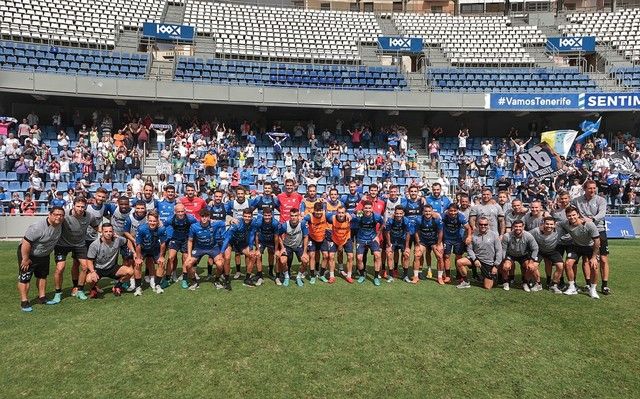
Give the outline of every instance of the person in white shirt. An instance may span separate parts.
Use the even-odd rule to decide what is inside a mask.
[[[286,171],[283,174],[283,180],[286,181],[290,179],[296,182],[297,182],[296,175],[294,171],[293,172],[291,167],[288,167]]]
[[[141,179],[140,174],[136,173],[132,179],[130,180],[129,185],[131,186],[133,195],[135,196],[142,192],[144,185],[144,180]]]
[[[60,167],[61,181],[64,182],[69,182],[71,179],[70,166],[70,162],[68,158],[63,156],[59,159]]]
[[[490,156],[491,154],[492,143],[488,140],[486,140],[481,146],[482,155],[485,155]]]
[[[279,171],[277,167],[277,166],[273,165],[270,171],[270,181],[273,182],[277,182],[278,180]]]
[[[57,136],[58,146],[60,148],[62,148],[64,146],[68,146],[69,144],[69,138],[67,134],[63,131],[61,130]]]
[[[168,131],[168,129],[163,130],[161,129],[154,129],[156,133],[157,149],[159,154],[160,153],[166,148],[166,134]]]
[[[224,168],[220,171],[219,175],[219,179],[220,179],[219,183],[218,188],[226,192],[229,186],[229,174],[226,168]]]
[[[593,171],[596,171],[602,173],[609,169],[610,165],[608,159],[604,158],[599,154],[598,155],[597,154],[593,163]]]
[[[400,153],[404,153],[407,151],[408,147],[408,138],[406,130],[402,129],[400,132],[399,137],[399,149]]]
[[[463,157],[466,153],[467,139],[469,135],[468,129],[460,129],[459,132],[458,137],[459,141],[458,150],[459,155],[463,155]]]

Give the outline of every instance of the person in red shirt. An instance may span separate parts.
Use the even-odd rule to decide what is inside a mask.
[[[200,222],[200,218],[199,211],[207,207],[206,201],[196,195],[195,185],[192,183],[187,183],[185,190],[185,196],[179,199],[179,203],[183,204],[187,213],[195,217]]]
[[[279,210],[280,216],[280,223],[284,223],[290,220],[290,213],[291,209],[300,209],[300,206],[303,200],[303,196],[296,192],[294,192],[295,182],[291,179],[287,179],[285,182],[285,192],[279,194],[277,197],[280,204]]]

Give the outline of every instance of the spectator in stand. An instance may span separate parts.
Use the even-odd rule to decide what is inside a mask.
[[[441,195],[445,197],[449,195],[449,189],[451,185],[450,181],[444,172],[444,170],[441,170],[440,173],[438,180],[437,178],[437,183],[439,183],[441,188]]]
[[[440,146],[436,138],[432,138],[430,143],[428,145],[428,149],[431,162],[431,168],[434,169],[439,158],[439,154],[438,154],[440,147]]]
[[[57,140],[59,152],[62,149],[66,149],[69,147],[70,141],[69,137],[64,130],[60,130],[57,136]]]
[[[468,128],[464,128],[459,130],[458,139],[458,154],[464,156],[466,155],[467,140],[470,135],[469,132]]]
[[[24,199],[20,205],[20,213],[23,215],[33,215],[36,213],[37,209],[37,204],[32,198],[31,194],[27,193],[26,192]]]
[[[269,181],[273,184],[278,182],[279,172],[279,168],[275,165],[273,165],[269,173]],[[294,181],[295,179],[295,174],[294,176]]]
[[[398,145],[399,153],[403,154],[404,152],[405,154],[408,149],[408,137],[406,129],[404,127],[400,127],[398,131]]]
[[[491,141],[487,140],[485,140],[481,146],[481,155],[485,155],[490,156],[491,154],[492,145]]]
[[[14,170],[16,173],[18,182],[23,183],[23,182],[27,182],[29,177],[29,170],[25,162],[24,156],[20,156],[14,165]]]
[[[351,136],[352,144],[353,148],[360,147],[362,136],[361,137],[362,133],[361,130],[357,127],[355,127],[353,131],[347,130],[347,133]]]
[[[18,139],[21,145],[23,145],[25,140],[28,138],[31,130],[30,124],[28,123],[26,117],[18,127],[17,131],[18,135]]]
[[[44,183],[38,172],[34,171],[29,178],[30,186],[29,193],[37,202],[40,198],[40,196],[44,190]]]
[[[287,167],[287,169],[283,174],[283,179],[284,181],[291,180],[298,184],[300,180],[298,180],[298,177],[303,177],[304,175],[301,169],[301,173],[297,176],[296,177],[296,173],[294,173],[290,167]]]
[[[514,147],[514,157],[516,157],[519,153],[524,152],[525,149],[527,145],[532,139],[531,137],[526,141],[524,142],[520,139],[511,139],[511,142]]]
[[[8,205],[10,215],[17,215],[21,213],[22,211],[22,200],[20,197],[20,193],[16,192],[13,192],[11,200]]]
[[[316,135],[312,135],[309,139],[308,145],[311,150],[312,153],[314,153],[319,149],[319,145],[318,141],[315,136]]]

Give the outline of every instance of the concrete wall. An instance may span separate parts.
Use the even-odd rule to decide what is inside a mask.
[[[484,94],[469,94],[404,91],[380,91],[286,88],[251,86],[233,86],[148,80],[129,80],[108,78],[0,71],[0,90],[17,93],[87,97],[113,99],[197,103],[309,107],[365,109],[440,110],[484,110]]]

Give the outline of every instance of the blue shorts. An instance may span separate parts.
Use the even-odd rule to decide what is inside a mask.
[[[187,240],[181,240],[171,239],[169,242],[169,246],[168,244],[169,249],[174,250],[178,252],[185,253],[187,253]]]
[[[304,251],[302,247],[298,248],[293,248],[285,246],[285,251],[287,259],[287,265],[290,267],[293,261],[293,255],[295,254],[298,260],[300,262]]]
[[[327,240],[325,241],[326,247],[326,251],[328,252],[335,253],[340,249],[347,253],[352,253],[353,251],[353,242],[350,238],[341,248],[331,240]]]
[[[266,244],[260,243],[259,249],[259,253],[262,254],[268,249],[269,250],[273,252],[275,252],[275,244],[271,243],[272,244]]]
[[[391,246],[390,246],[392,251],[397,251],[399,250],[404,251],[405,247],[405,242],[404,240],[402,241],[391,241]]]
[[[245,249],[249,247],[250,246],[246,243],[239,243],[232,240],[230,243],[231,250],[237,254],[241,254]]]
[[[380,252],[381,250],[380,246],[378,242],[374,240],[370,240],[372,241],[361,242],[357,242],[356,245],[356,253],[359,255],[364,254],[366,249],[368,248],[371,252]]]
[[[155,261],[153,262],[157,262],[160,256],[160,254],[159,249],[156,253],[155,251],[151,252],[150,252],[143,250],[142,253],[143,260],[144,259],[152,258]]]
[[[445,240],[444,245],[444,255],[450,255],[452,251],[456,255],[463,255],[466,249],[464,242],[460,241],[461,242],[446,242]]]
[[[196,259],[196,264],[200,262],[200,261],[204,256],[208,256],[210,259],[214,259],[216,257],[220,254],[220,249],[217,245],[212,248],[208,249],[193,249],[191,253],[191,256]]]
[[[307,248],[307,251],[310,252],[326,251],[327,250],[322,248],[327,248],[325,244],[326,240],[320,241],[320,242],[312,240],[309,240]]]

